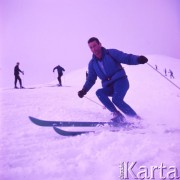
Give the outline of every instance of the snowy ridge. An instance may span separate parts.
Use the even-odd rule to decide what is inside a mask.
[[[180,171],[180,144],[179,140],[180,134],[180,113],[179,109],[180,105],[180,91],[147,65],[129,66],[123,65],[127,73],[130,83],[130,88],[125,99],[143,118],[142,124],[144,128],[130,131],[109,132],[107,129],[100,133],[93,133],[69,138],[60,136],[54,132],[52,128],[48,127],[40,127],[33,124],[28,118],[29,115],[43,119],[51,120],[76,121],[107,121],[111,118],[111,114],[106,110],[85,98],[81,99],[77,96],[77,91],[81,89],[85,80],[85,73],[88,68],[83,68],[63,76],[62,80],[64,87],[50,86],[56,85],[57,81],[55,80],[49,83],[40,85],[33,89],[16,90],[12,89],[5,90],[1,88],[1,119],[0,124],[1,130],[0,157],[0,179],[11,180],[15,179],[22,180],[38,179],[53,180],[73,180],[77,179],[82,180],[96,180],[103,179],[108,180],[119,179],[120,173],[119,166],[121,162],[137,162],[138,166],[142,165],[148,167],[153,165],[160,166],[161,162],[168,166],[176,166]],[[160,72],[165,68],[173,70],[175,78],[171,80],[180,86],[180,74],[179,70],[180,64],[180,60],[164,56],[148,55],[149,63],[153,65],[158,65]],[[92,89],[88,92],[87,96],[97,102],[99,102],[95,94],[96,89],[101,87],[99,79]],[[158,172],[155,179],[159,179]],[[135,121],[130,119],[128,121]]]

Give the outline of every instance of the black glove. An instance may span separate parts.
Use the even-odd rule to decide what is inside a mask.
[[[86,90],[83,89],[78,92],[78,96],[81,98],[83,98],[83,96],[87,93]]]
[[[144,64],[148,62],[148,59],[144,56],[139,56],[138,59],[138,63],[140,64]]]

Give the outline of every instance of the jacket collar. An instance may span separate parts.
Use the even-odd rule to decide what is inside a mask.
[[[101,59],[97,58],[93,53],[92,58],[96,60],[100,60],[101,61],[104,57],[107,52],[106,48],[102,47],[102,58]]]

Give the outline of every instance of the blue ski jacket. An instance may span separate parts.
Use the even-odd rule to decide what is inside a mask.
[[[102,53],[103,51],[102,57],[103,58],[99,60],[94,54],[92,57],[92,58],[89,63],[88,68],[88,76],[84,85],[83,88],[87,93],[95,83],[98,76],[101,80],[103,88],[104,87],[106,87],[113,83],[115,81],[122,78],[127,78],[126,72],[125,71],[121,64],[135,65],[139,64],[138,61],[138,56],[130,54],[127,54],[123,52],[116,49],[105,49],[103,46],[102,49]],[[99,64],[102,63],[102,65]]]

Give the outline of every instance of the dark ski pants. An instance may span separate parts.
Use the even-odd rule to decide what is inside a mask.
[[[15,75],[15,80],[14,84],[16,88],[17,86],[17,82],[18,80],[21,88],[22,86],[22,81],[19,75]]]
[[[127,78],[123,79],[120,79],[116,81],[111,85],[107,87],[101,88],[103,89],[98,89],[96,92],[96,94],[99,99],[109,111],[113,112],[117,111],[116,107],[122,111],[125,114],[132,117],[137,115],[135,111],[123,100],[129,88],[129,82]],[[112,101],[111,101],[109,97],[112,97]]]
[[[62,86],[61,76],[60,74],[57,78],[60,86]]]

